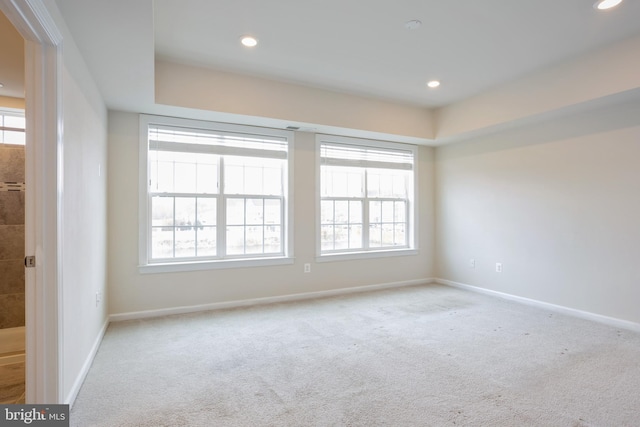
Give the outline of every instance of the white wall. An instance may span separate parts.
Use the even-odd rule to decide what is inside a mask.
[[[468,141],[438,148],[436,154],[437,276],[444,279],[634,322],[640,322],[640,220],[640,97],[626,102]],[[504,273],[495,273],[495,262],[503,262]],[[470,258],[476,259],[476,269],[468,267]]]
[[[294,239],[295,261],[293,265],[214,270],[181,273],[143,274],[138,273],[138,167],[139,127],[137,114],[109,111],[109,191],[108,204],[109,230],[108,275],[110,312],[114,314],[278,296],[394,282],[427,279],[433,274],[433,148],[420,147],[418,164],[419,174],[419,243],[419,255],[353,261],[315,262],[315,134],[296,132],[294,148]],[[312,273],[303,274],[303,263],[312,263]]]
[[[96,308],[95,292],[106,294],[106,139],[107,113],[100,94],[68,30],[55,5],[48,5],[49,9],[63,35],[62,91],[63,129],[63,204],[62,263],[62,304],[60,308],[63,324],[62,336],[63,352],[62,362],[63,366],[62,389],[65,402],[72,400],[77,392],[89,357],[107,319],[107,308],[104,301]]]

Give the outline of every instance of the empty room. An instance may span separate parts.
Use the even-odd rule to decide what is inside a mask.
[[[25,254],[24,280],[1,283],[2,321],[8,324],[6,312],[24,312],[24,321],[10,323],[2,348],[19,333],[21,346],[0,357],[0,371],[14,382],[0,385],[1,404],[69,404],[71,426],[640,426],[640,38],[640,2],[633,0],[439,2],[430,0],[301,2],[288,0],[186,1],[2,0],[0,5],[15,44],[0,54],[2,64],[20,64],[21,68],[0,67],[0,113],[24,120],[24,142],[1,141],[0,150],[23,153],[24,178],[8,178],[12,165],[4,160],[0,196],[20,188],[23,213],[9,212],[10,203],[0,199],[2,241],[19,226],[25,242],[0,248],[2,275]],[[18,291],[24,308],[13,306]],[[2,123],[2,133],[18,131]]]

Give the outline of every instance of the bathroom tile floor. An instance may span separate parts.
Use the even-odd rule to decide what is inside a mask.
[[[21,404],[25,403],[25,363],[23,362],[0,365],[0,404]]]

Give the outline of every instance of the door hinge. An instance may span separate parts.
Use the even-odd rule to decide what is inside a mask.
[[[30,268],[32,268],[36,266],[36,257],[34,256],[29,256],[25,257],[25,267]]]

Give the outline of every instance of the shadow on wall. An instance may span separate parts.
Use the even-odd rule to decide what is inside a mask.
[[[561,139],[570,139],[639,125],[640,109],[640,89],[630,94],[625,94],[630,98],[620,102],[617,96],[611,96],[599,103],[597,107],[584,107],[579,111],[573,110],[551,120],[546,120],[545,116],[538,117],[535,121],[508,129],[501,129],[489,134],[470,138],[464,141],[445,146],[446,150],[437,150],[437,154],[443,155],[446,151],[446,158],[455,158],[473,156],[488,152],[492,152],[551,142]]]

